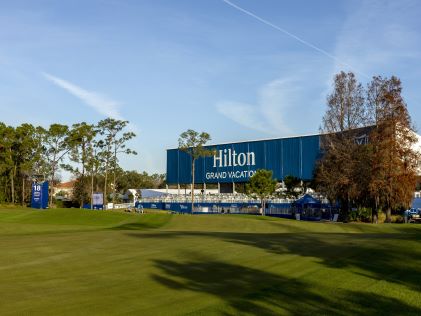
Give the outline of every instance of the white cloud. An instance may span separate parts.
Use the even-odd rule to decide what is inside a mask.
[[[273,133],[286,135],[291,133],[290,127],[286,123],[288,112],[293,105],[298,105],[296,95],[299,89],[295,85],[293,80],[282,80],[278,79],[270,82],[261,88],[260,92],[259,103],[262,114],[271,129]]]
[[[341,60],[346,60],[349,64],[353,65],[363,73],[369,74],[370,76],[379,74],[388,75],[394,74],[399,76],[399,73],[405,65],[417,62],[420,57],[419,31],[413,28],[417,23],[419,8],[419,1],[407,0],[396,1],[392,0],[380,1],[364,0],[350,8],[350,13],[344,23],[338,35],[336,45],[335,54]],[[344,65],[338,62],[334,65],[334,72],[336,73],[341,70],[353,70],[351,69],[344,69]]]
[[[245,127],[263,132],[266,132],[266,129],[262,123],[258,111],[255,106],[243,103],[230,101],[222,101],[216,105],[218,112],[237,123]]]
[[[274,135],[287,135],[291,133],[291,128],[287,123],[288,117],[288,113],[294,107],[301,107],[302,103],[299,97],[300,91],[299,85],[296,81],[291,79],[285,80],[278,79],[265,84],[258,92],[258,100],[256,105],[249,104],[232,101],[224,101],[220,102],[216,105],[218,112],[237,123],[251,129]]]
[[[116,119],[122,120],[123,118],[119,111],[120,104],[116,101],[109,98],[98,93],[86,90],[76,85],[65,80],[52,75],[47,73],[43,73],[43,75],[46,79],[65,90],[69,93],[76,97],[102,115]]]

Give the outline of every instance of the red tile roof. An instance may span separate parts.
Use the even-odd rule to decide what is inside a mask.
[[[56,185],[56,188],[70,189],[73,188],[74,185],[76,181],[71,181],[67,182],[64,182]]]

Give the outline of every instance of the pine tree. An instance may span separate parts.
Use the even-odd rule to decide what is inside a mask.
[[[188,154],[191,158],[191,207],[193,213],[194,207],[194,195],[195,173],[195,164],[196,160],[203,157],[211,156],[215,154],[214,150],[204,148],[204,145],[212,139],[209,134],[205,132],[199,133],[193,130],[189,129],[181,134],[179,138],[179,149],[184,152]]]

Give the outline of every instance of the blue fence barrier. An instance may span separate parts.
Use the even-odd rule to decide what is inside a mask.
[[[92,209],[95,210],[103,210],[103,206],[102,204],[96,205],[94,204]],[[87,203],[83,205],[83,209],[87,209],[89,210],[91,209],[91,205],[88,203]]]
[[[136,202],[136,207],[140,204],[144,208],[163,210],[179,213],[208,214],[243,214],[260,215],[260,203],[199,203],[194,203],[194,211],[192,212],[191,203],[161,202],[151,203],[153,202]],[[265,215],[275,217],[295,219],[297,214],[300,214],[300,219],[309,221],[330,220],[332,217],[334,212],[330,209],[329,205],[322,204],[320,208],[308,208],[302,209],[294,207],[292,203],[267,203],[265,211]]]

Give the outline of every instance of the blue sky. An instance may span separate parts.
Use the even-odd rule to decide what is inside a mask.
[[[401,78],[407,103],[415,126],[421,128],[421,19],[421,1],[406,1],[349,1],[207,0],[122,0],[22,1],[0,1],[0,121],[16,126],[24,122],[46,126],[56,122],[67,124],[83,121],[94,123],[110,115],[131,121],[130,129],[139,134],[130,144],[140,155],[121,159],[123,168],[152,172],[165,172],[166,148],[176,147],[179,134],[188,128],[211,133],[213,143],[317,133],[325,108],[325,99],[331,88],[333,75],[341,70],[353,70],[364,84],[374,75],[395,75]]]

